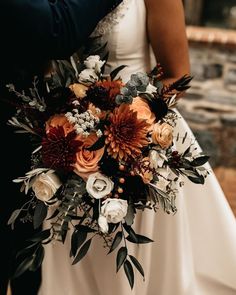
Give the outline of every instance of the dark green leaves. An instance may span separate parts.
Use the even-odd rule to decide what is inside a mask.
[[[49,238],[51,234],[51,230],[49,229],[47,229],[35,234],[30,240],[32,242],[40,242]]]
[[[128,279],[131,289],[133,289],[134,283],[134,273],[133,268],[131,264],[127,259],[124,263],[124,267],[125,273]]]
[[[127,248],[125,247],[121,247],[118,252],[117,255],[116,263],[117,267],[117,272],[118,272],[120,268],[123,264],[126,259],[127,255]]]
[[[149,243],[154,241],[152,240],[151,239],[147,237],[142,235],[137,234],[136,234],[134,239],[134,237],[129,235],[126,239],[130,242],[138,244],[144,244]]]
[[[33,223],[34,229],[36,229],[42,224],[45,219],[47,215],[47,207],[44,202],[40,201],[36,204],[36,205],[33,218]]]
[[[120,243],[122,239],[123,235],[121,231],[117,232],[117,233],[114,239],[109,252],[108,254],[115,250],[118,246]]]
[[[7,224],[12,226],[11,227],[13,230],[14,228],[14,224],[16,220],[21,212],[21,209],[17,209],[13,211],[9,219]]]
[[[205,179],[204,176],[200,175],[199,175],[196,177],[188,176],[188,179],[194,183],[197,184],[204,184],[205,183]]]
[[[144,277],[144,271],[140,263],[139,262],[134,256],[130,255],[129,256],[129,257],[136,268],[140,273],[143,277],[144,279],[145,275]]]
[[[131,203],[128,207],[127,216],[126,214],[125,221],[128,226],[131,226],[133,223],[135,215],[134,207]]]
[[[91,244],[92,239],[90,239],[86,241],[80,249],[74,260],[72,264],[74,265],[75,264],[79,262],[87,253]]]
[[[197,167],[204,165],[209,159],[209,156],[202,156],[195,158],[191,163],[192,166]]]
[[[111,80],[114,80],[115,78],[121,70],[122,70],[126,67],[128,67],[126,65],[122,65],[118,67],[113,70],[110,74]]]
[[[74,257],[76,255],[77,251],[82,244],[86,241],[87,237],[87,232],[83,231],[81,231],[75,230],[72,235],[71,240],[71,253]]]

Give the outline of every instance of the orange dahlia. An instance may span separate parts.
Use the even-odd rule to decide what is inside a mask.
[[[109,155],[116,159],[117,158],[120,160],[126,160],[129,158],[134,158],[140,154],[143,147],[148,145],[147,135],[149,126],[145,121],[137,118],[137,113],[130,109],[130,106],[126,104],[122,104],[121,106],[117,107],[111,115],[109,119],[110,123],[106,128],[105,132],[106,138],[107,151]]]

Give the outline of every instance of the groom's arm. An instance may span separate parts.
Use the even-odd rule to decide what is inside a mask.
[[[16,51],[20,50],[20,53],[29,54],[33,52],[35,57],[38,55],[47,59],[56,58],[63,58],[71,54],[81,46],[85,40],[91,33],[94,29],[97,23],[108,13],[123,0],[0,0],[0,34],[1,42],[6,50],[11,50],[14,45],[17,47]]]

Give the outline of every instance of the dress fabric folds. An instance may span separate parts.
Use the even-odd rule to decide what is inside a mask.
[[[136,215],[134,228],[136,232],[146,235],[156,242],[138,246],[130,243],[129,252],[141,262],[145,271],[145,282],[136,271],[134,288],[131,292],[126,276],[122,270],[117,273],[115,265],[116,253],[107,255],[107,250],[103,248],[103,241],[99,238],[94,240],[87,255],[80,263],[73,266],[69,257],[70,245],[69,238],[64,245],[57,243],[46,244],[46,254],[43,265],[43,277],[40,295],[143,295],[236,295],[236,223],[233,214],[213,173],[208,176],[205,185],[197,185],[186,180],[177,197],[177,204],[178,212],[174,215],[167,215],[160,210],[155,213],[149,210]],[[150,70],[151,61],[149,45],[146,33],[146,12],[144,0],[129,0],[123,7],[124,15],[116,25],[107,33],[108,45],[110,54],[107,68],[108,72],[120,65],[128,65],[121,73],[122,78],[127,81],[131,73]],[[188,138],[193,137],[191,130],[180,114],[181,118],[178,122],[176,133],[183,134],[188,133]],[[177,148],[180,152],[186,149],[187,142],[183,145],[176,141]]]

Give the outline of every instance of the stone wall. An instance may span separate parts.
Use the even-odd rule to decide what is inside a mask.
[[[191,71],[194,78],[192,82],[192,86],[185,96],[179,104],[178,108],[189,124],[204,151],[211,156],[211,163],[213,167],[218,166],[236,167],[236,32],[224,30],[219,30],[188,27],[187,32],[189,40],[190,48]]]

